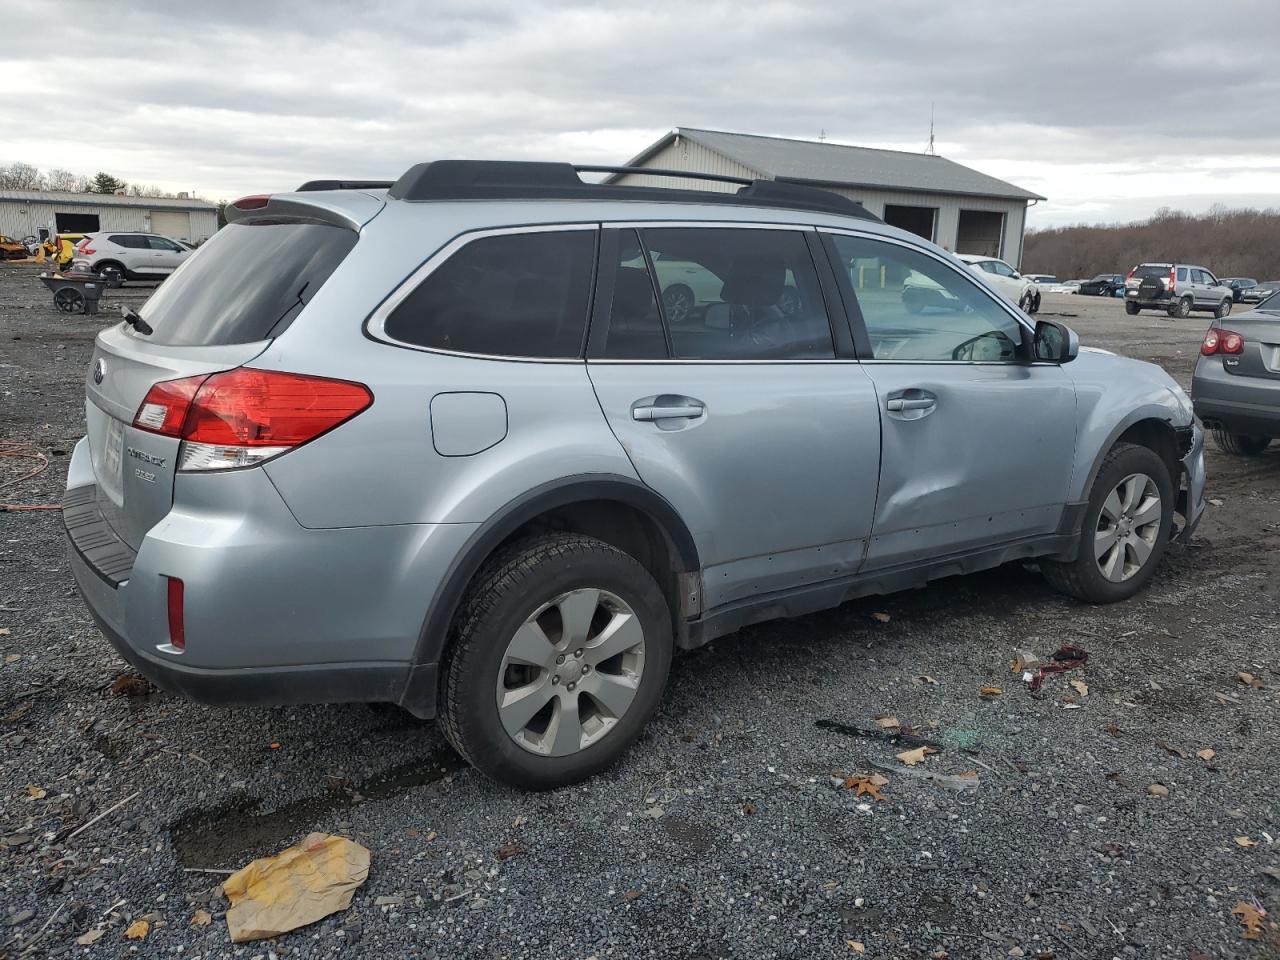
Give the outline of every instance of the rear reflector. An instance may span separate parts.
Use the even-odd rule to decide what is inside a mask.
[[[167,607],[170,644],[178,650],[185,650],[184,603],[184,582],[180,579],[167,576]]]
[[[252,466],[321,436],[370,406],[374,397],[366,386],[354,382],[249,368],[238,368],[231,371],[158,383],[151,388],[135,416],[134,427],[183,440],[177,464],[180,470],[209,470]]]

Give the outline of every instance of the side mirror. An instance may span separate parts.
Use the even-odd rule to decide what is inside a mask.
[[[1060,364],[1069,362],[1078,356],[1079,342],[1077,334],[1066,325],[1046,320],[1038,320],[1035,327],[1033,346],[1034,360]]]

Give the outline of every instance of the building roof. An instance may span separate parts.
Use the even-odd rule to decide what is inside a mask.
[[[684,137],[741,164],[767,178],[803,183],[949,194],[960,194],[1026,200],[1044,200],[1044,197],[939,156],[821,142],[678,127],[631,160],[628,165],[641,166],[677,137]]]
[[[35,202],[58,204],[141,207],[152,209],[169,208],[179,210],[217,210],[216,205],[206,201],[193,199],[123,196],[104,194],[34,190],[0,189],[0,201]]]

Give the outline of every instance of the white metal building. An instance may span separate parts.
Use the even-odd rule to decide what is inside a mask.
[[[182,198],[175,199],[45,191],[0,189],[0,233],[18,239],[33,236],[45,239],[52,233],[92,233],[108,230],[152,233],[172,238],[200,242],[211,236],[217,230],[217,207],[205,201]]]
[[[1021,261],[1027,205],[1046,198],[939,156],[825,143],[679,127],[641,152],[628,165],[658,169],[681,170],[820,186],[852,198],[886,222],[918,234],[954,252],[1000,257],[1017,267]],[[609,183],[734,191],[737,185],[687,179],[625,174],[611,176]]]

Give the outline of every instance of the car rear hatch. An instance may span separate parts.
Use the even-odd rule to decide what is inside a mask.
[[[77,490],[77,520],[95,536],[114,536],[136,552],[147,532],[168,513],[172,505],[181,442],[172,429],[156,430],[157,410],[152,389],[166,381],[184,380],[191,390],[207,375],[247,365],[287,328],[355,245],[360,222],[328,215],[321,209],[300,217],[298,202],[263,217],[228,224],[180,266],[130,320],[99,334],[87,380],[86,403],[87,434],[97,491]],[[73,541],[85,552],[84,546],[68,518]]]
[[[1280,380],[1280,315],[1256,311],[1235,316],[1224,322],[1224,328],[1218,331],[1220,343],[1228,330],[1239,334],[1244,341],[1239,354],[1223,354],[1224,369],[1232,375],[1275,380]]]
[[[1152,301],[1166,298],[1170,292],[1171,264],[1144,264],[1135,268],[1125,281],[1126,296],[1144,301]]]

